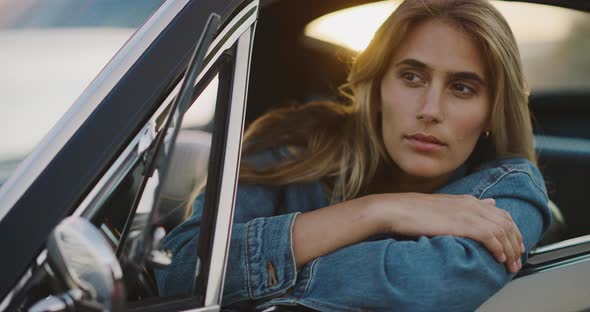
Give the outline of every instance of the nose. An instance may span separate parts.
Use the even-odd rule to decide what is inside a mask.
[[[425,91],[421,104],[418,109],[416,116],[417,119],[425,122],[432,123],[440,123],[443,119],[443,95],[442,88],[440,88],[434,84],[431,84]]]

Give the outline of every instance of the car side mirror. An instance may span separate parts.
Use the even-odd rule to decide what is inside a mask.
[[[119,311],[124,310],[126,297],[122,279],[124,274],[112,248],[97,228],[87,220],[79,217],[68,217],[61,222],[50,235],[47,245],[48,263],[58,278],[62,280],[69,289],[68,293],[53,297],[52,300],[45,300],[45,305],[52,303],[55,307],[56,302],[62,302],[66,309],[72,308],[76,310],[82,306],[91,306],[106,311]],[[35,305],[43,310],[44,300]]]

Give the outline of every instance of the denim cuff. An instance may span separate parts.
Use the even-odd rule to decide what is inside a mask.
[[[292,238],[292,228],[296,217],[299,213],[288,214],[265,218],[257,218],[252,220],[246,224],[246,248],[248,283],[248,289],[250,298],[254,300],[277,295],[283,294],[291,287],[295,285],[297,276],[297,270],[294,256]]]

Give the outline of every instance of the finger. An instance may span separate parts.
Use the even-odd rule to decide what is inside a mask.
[[[515,250],[520,250],[520,253],[524,253],[526,251],[524,247],[522,235],[518,227],[512,218],[510,214],[510,213],[505,210],[498,208],[497,207],[498,214],[500,214],[502,218],[509,221],[509,222],[505,227],[506,230],[514,235],[515,235],[516,243]]]
[[[521,253],[517,253],[513,246],[513,244],[511,240],[505,231],[502,227],[492,223],[492,227],[491,231],[502,245],[507,258],[507,262],[513,262],[517,260]]]
[[[522,264],[520,259],[519,259],[515,261],[506,261],[504,264],[507,270],[512,273],[516,273],[522,268]]]
[[[511,225],[511,229],[508,236],[509,236],[512,244],[512,247],[518,257],[514,260],[517,261],[519,260],[521,255],[522,255],[522,250],[521,246],[522,242],[523,241],[519,240],[517,235],[518,229],[514,226]]]
[[[518,269],[516,262],[506,262],[505,265],[508,271],[512,273],[516,273]]]
[[[486,199],[482,199],[482,201],[488,204],[495,206],[496,204],[495,200],[492,198],[484,198]]]
[[[516,225],[512,220],[508,213],[504,210],[500,209],[482,209],[481,212],[481,217],[489,221],[502,228],[507,238],[511,245],[514,255],[508,255],[508,261],[516,261],[520,256],[523,252],[522,247],[522,238],[521,234]]]
[[[468,233],[466,236],[474,239],[482,244],[485,248],[489,250],[491,254],[495,257],[498,262],[502,263],[506,262],[508,258],[504,246],[493,232],[488,226],[486,227],[482,226],[480,227],[473,227],[473,233]],[[489,230],[484,230],[487,228]]]
[[[503,263],[506,262],[507,258],[502,245],[493,235],[492,238],[484,242],[482,242],[487,249],[491,252],[499,263]]]
[[[523,253],[527,250],[526,249],[523,242],[523,238],[519,228],[512,218],[509,212],[501,209],[499,210],[502,210],[504,215],[510,220],[514,227],[514,232],[516,236],[519,243],[519,247],[522,254]]]
[[[512,247],[518,257],[523,253],[522,244],[523,246],[521,233],[516,225],[512,220],[508,220],[505,218],[497,218],[497,215],[494,221],[502,227],[510,240],[512,244]]]
[[[510,272],[515,273],[517,273],[522,267],[522,263],[520,259],[519,260],[512,262],[507,265],[506,266]]]
[[[517,260],[520,255],[520,244],[516,241],[517,245],[514,245],[515,243],[512,238],[513,234],[512,234],[514,227],[511,222],[505,219],[490,211],[490,209],[484,209],[480,211],[480,218],[484,219],[481,221],[487,223],[487,230],[492,233],[498,240],[502,245],[507,258],[507,262],[513,262]]]

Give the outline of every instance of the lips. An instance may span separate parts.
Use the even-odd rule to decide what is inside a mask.
[[[446,145],[436,137],[434,136],[418,133],[419,134],[415,134],[407,136],[408,139],[430,143],[440,145]]]
[[[411,148],[417,152],[422,153],[433,153],[441,151],[447,145],[435,136],[433,136],[420,133],[419,134],[415,134],[407,136],[404,136],[404,138]]]

